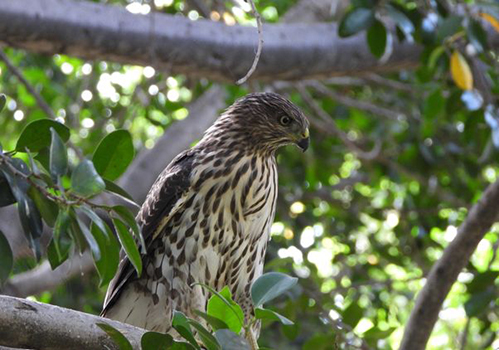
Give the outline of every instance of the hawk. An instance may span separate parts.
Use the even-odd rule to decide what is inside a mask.
[[[234,300],[243,308],[246,323],[254,314],[250,293],[251,284],[262,274],[265,253],[274,217],[278,190],[275,151],[283,145],[295,144],[304,151],[309,147],[309,123],[303,113],[290,101],[275,93],[252,93],[238,100],[224,112],[207,131],[196,146],[179,154],[162,172],[153,185],[137,217],[145,240],[147,254],[142,255],[143,272],[139,278],[129,259],[123,256],[116,275],[109,285],[102,312],[103,316],[157,332],[176,334],[171,327],[173,311],[177,310],[194,319],[199,319],[194,310],[205,311],[210,293],[194,282],[205,284],[217,290],[229,285]],[[258,323],[252,330],[253,335],[246,335],[251,340],[258,336],[260,327]]]

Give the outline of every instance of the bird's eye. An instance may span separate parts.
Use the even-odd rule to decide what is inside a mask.
[[[282,116],[280,119],[280,121],[281,125],[286,126],[290,124],[291,122],[291,118],[287,116]]]

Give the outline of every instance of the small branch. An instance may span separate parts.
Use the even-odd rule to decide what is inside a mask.
[[[96,316],[60,307],[6,296],[0,296],[0,346],[44,350],[67,349],[91,350],[100,349],[109,349],[118,350],[119,348],[110,337],[95,324],[98,323],[107,323],[125,335],[135,349],[140,349],[140,342],[142,335],[147,331],[130,325]]]
[[[347,135],[338,127],[334,121],[317,103],[303,86],[299,85],[298,84],[297,89],[300,94],[302,98],[317,115],[321,120],[324,126],[320,129],[326,130],[334,136],[337,136],[345,145],[349,149],[353,152],[360,158],[368,161],[376,159],[379,155],[381,151],[381,143],[377,142],[372,150],[367,152],[363,151],[356,143],[349,139]]]
[[[466,348],[467,343],[468,335],[470,324],[470,318],[467,318],[465,326],[460,336],[460,350],[465,350]]]
[[[10,157],[0,153],[0,164],[4,164],[7,166],[14,176],[19,177],[25,180],[32,186],[42,193],[45,197],[53,201],[65,206],[79,205],[83,203],[88,205],[93,208],[97,208],[110,212],[110,210],[105,207],[92,202],[85,198],[77,195],[74,193],[69,193],[64,190],[61,186],[56,184],[53,188],[56,192],[56,194],[51,193],[44,187],[32,179],[32,177],[44,182],[44,179],[37,174],[31,173],[27,175],[15,168],[10,162]],[[57,193],[62,194],[57,196]]]
[[[52,109],[38,92],[28,81],[24,76],[20,70],[13,64],[4,52],[0,49],[0,59],[5,63],[7,67],[19,80],[33,96],[37,102],[38,106],[46,113],[48,117],[52,119],[56,119],[56,116]]]
[[[235,84],[240,85],[246,82],[256,69],[260,58],[263,47],[264,40],[263,39],[263,33],[262,22],[261,17],[257,10],[253,0],[246,0],[251,4],[252,12],[257,21],[258,39],[258,45],[256,54],[253,62],[251,67],[245,76],[237,81]]]
[[[335,92],[331,90],[326,86],[319,82],[310,82],[306,84],[314,89],[318,92],[323,95],[343,105],[365,111],[385,118],[390,120],[399,121],[401,117],[407,117],[404,113],[392,110],[382,107],[376,105],[365,101],[360,101],[355,99]]]
[[[45,113],[48,117],[54,120],[56,119],[56,115],[52,109],[40,94],[29,82],[22,73],[12,62],[2,50],[0,50],[0,59],[6,64],[7,68],[11,71],[13,75],[17,77],[35,99],[38,105]],[[84,158],[82,153],[80,149],[74,146],[72,142],[68,141],[69,146],[73,149],[80,160]]]
[[[406,84],[401,82],[383,77],[377,74],[368,74],[364,79],[369,82],[391,89],[398,90],[412,94],[418,93],[419,92],[414,86],[410,84]]]
[[[426,284],[418,295],[415,306],[410,315],[399,350],[420,350],[424,349],[436,322],[442,305],[446,297],[459,274],[468,263],[471,256],[479,243],[497,220],[499,216],[499,180],[487,187],[480,200],[471,208],[466,219],[459,228],[456,238],[447,246],[442,256],[434,265],[428,275]]]

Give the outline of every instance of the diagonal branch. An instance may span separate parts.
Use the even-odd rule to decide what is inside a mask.
[[[125,335],[135,349],[140,349],[140,339],[146,331],[142,329],[126,324],[92,315],[60,307],[6,296],[0,296],[0,342],[0,346],[43,350],[66,349],[92,350],[99,349],[108,349],[119,350],[119,348],[109,336],[95,324],[99,323],[107,323]]]
[[[457,236],[446,248],[442,256],[434,265],[428,275],[426,284],[418,295],[415,306],[410,315],[405,331],[400,350],[424,350],[427,342],[438,318],[439,312],[446,297],[459,274],[468,263],[471,256],[479,243],[490,228],[499,218],[499,180],[487,187],[480,200],[471,208],[466,219],[459,228]]]
[[[52,119],[56,119],[56,115],[51,108],[43,98],[30,83],[24,76],[20,70],[13,64],[4,52],[0,49],[0,60],[4,61],[8,69],[11,71],[13,75],[17,77],[20,82],[24,85],[29,92],[35,99],[39,107],[46,113],[48,117]]]
[[[383,117],[390,120],[398,121],[402,117],[406,117],[404,113],[398,111],[394,111],[371,103],[370,102],[358,100],[335,92],[328,88],[323,84],[319,82],[308,82],[306,85],[313,88],[322,95],[327,97],[335,101],[348,107],[354,108]]]

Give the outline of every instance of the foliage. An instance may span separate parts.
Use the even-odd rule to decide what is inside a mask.
[[[499,76],[497,49],[491,47],[490,36],[499,32],[499,10],[496,3],[481,1],[434,1],[424,2],[353,0],[345,13],[334,14],[339,19],[338,34],[343,37],[365,34],[364,44],[381,63],[389,59],[396,40],[421,47],[419,65],[380,75],[335,78],[304,86],[316,107],[295,84],[256,85],[258,89],[273,88],[286,95],[303,108],[311,120],[312,147],[305,155],[288,148],[278,154],[280,192],[276,217],[267,254],[266,270],[299,277],[297,285],[288,291],[289,298],[275,298],[270,309],[256,308],[255,317],[263,323],[259,345],[280,349],[344,349],[367,348],[384,350],[397,348],[416,295],[424,283],[424,277],[457,232],[471,205],[478,200],[485,187],[498,179],[499,115],[497,100]],[[0,95],[0,143],[0,206],[17,205],[25,234],[35,253],[31,256],[18,256],[11,267],[8,243],[17,232],[0,233],[0,281],[33,268],[46,256],[54,268],[74,254],[90,247],[98,273],[77,277],[56,290],[35,296],[39,300],[98,314],[106,286],[117,268],[121,245],[140,272],[140,233],[132,222],[133,214],[122,206],[100,204],[96,199],[104,193],[130,201],[130,195],[115,183],[138,150],[152,148],[165,129],[188,116],[187,105],[212,86],[210,81],[184,76],[172,76],[149,67],[137,67],[102,61],[88,62],[62,55],[47,57],[7,48],[6,54],[54,111],[58,120],[49,120],[23,84],[0,61]],[[491,349],[499,347],[497,305],[499,226],[492,227],[449,294],[427,349]],[[187,335],[183,349],[197,348],[188,334],[204,333],[203,341],[214,347],[240,339],[237,317],[224,317],[236,307],[225,291],[212,291],[211,313],[198,314],[206,324],[198,324],[178,314],[176,327]],[[260,1],[256,4],[265,21],[277,23],[296,0]],[[210,8],[222,21],[244,23],[252,22],[252,15],[231,4]],[[197,12],[188,1],[155,1],[157,11],[194,16]],[[142,340],[143,348],[168,348],[175,342],[171,337],[148,332]],[[226,84],[227,103],[248,92],[248,88]],[[113,0],[107,3],[152,9],[148,2]],[[44,225],[53,232],[48,243],[41,238]]]
[[[245,324],[242,308],[233,301],[228,287],[224,287],[219,293],[207,285],[197,284],[213,293],[208,302],[207,313],[197,310],[197,315],[202,317],[207,322],[203,324],[194,319],[186,317],[183,313],[174,311],[173,327],[187,342],[175,340],[169,335],[152,332],[145,333],[142,337],[141,344],[143,350],[182,349],[201,349],[195,337],[197,332],[203,347],[209,350],[250,350],[249,345],[243,335],[249,333],[251,328],[258,320],[267,319],[280,322],[286,325],[293,325],[291,321],[274,311],[257,307],[255,316]],[[271,295],[277,297],[296,284],[288,282],[297,280],[282,274],[268,273],[263,275],[255,281],[252,287],[252,300],[255,305],[260,305],[261,301],[260,295]],[[132,347],[124,335],[108,324],[98,324],[119,346],[121,350],[126,350]]]
[[[127,207],[121,205],[113,206],[98,204],[91,199],[105,191],[113,194],[112,189],[120,186],[106,187],[103,177],[117,178],[127,167],[108,166],[115,162],[116,154],[126,160],[133,157],[133,146],[131,149],[131,135],[125,130],[114,131],[105,137],[96,151],[101,176],[96,170],[93,162],[82,157],[77,164],[69,164],[68,153],[65,143],[69,138],[69,129],[56,121],[41,119],[28,124],[17,140],[15,150],[9,151],[2,150],[0,156],[0,177],[8,186],[3,187],[3,193],[13,193],[12,200],[5,203],[17,202],[23,228],[36,257],[40,257],[40,238],[42,234],[42,220],[48,226],[54,229],[52,238],[47,248],[47,258],[54,269],[71,256],[71,251],[83,251],[88,248],[92,251],[97,270],[101,278],[101,285],[108,283],[116,271],[118,263],[118,248],[108,223],[100,217],[97,211],[105,212],[112,221],[120,242],[139,274],[142,268],[140,256],[132,232],[138,241],[144,242],[133,215]],[[12,255],[8,242],[2,238],[0,245],[6,260],[2,267],[2,275],[9,275],[8,257]],[[15,155],[21,152],[26,153],[27,162]],[[109,143],[113,142],[113,147],[100,147]],[[31,149],[36,150],[38,154],[32,155]]]

